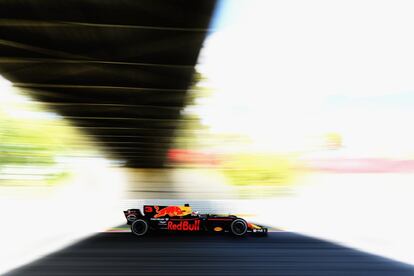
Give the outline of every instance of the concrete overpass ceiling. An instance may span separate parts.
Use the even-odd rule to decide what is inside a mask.
[[[166,152],[169,148],[180,117],[180,111],[184,106],[188,89],[192,83],[194,68],[203,42],[209,30],[209,23],[216,4],[216,0],[72,0],[66,1],[44,0],[0,0],[0,74],[33,97],[48,104],[60,114],[71,120],[88,134],[94,136],[101,145],[117,156],[126,160],[131,167],[161,167],[165,164]]]

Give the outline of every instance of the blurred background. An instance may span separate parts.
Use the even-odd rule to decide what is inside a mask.
[[[0,272],[24,264],[98,232],[125,230],[122,209],[140,208],[142,204],[182,204],[188,202],[201,212],[219,212],[239,214],[255,222],[271,226],[279,231],[294,231],[414,265],[414,225],[411,218],[414,207],[414,133],[410,124],[414,109],[414,74],[413,4],[409,1],[280,1],[224,0],[219,1],[200,1],[200,5],[177,2],[179,7],[192,6],[182,17],[172,20],[160,2],[141,6],[126,0],[125,7],[133,7],[143,14],[142,22],[128,21],[122,12],[111,18],[104,18],[105,11],[98,9],[83,21],[69,12],[51,15],[45,10],[28,15],[17,4],[1,3],[0,40],[0,227],[5,234],[0,235]],[[46,6],[59,10],[59,5],[46,1]],[[34,1],[25,1],[29,7],[42,6]],[[109,1],[103,1],[102,8],[112,7]],[[85,45],[94,45],[93,49],[81,48]],[[31,228],[21,227],[22,221]]]

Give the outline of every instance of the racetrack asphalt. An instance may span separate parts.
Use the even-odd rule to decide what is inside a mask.
[[[11,275],[47,276],[52,275],[120,275],[254,275],[288,275],[323,276],[327,275],[376,276],[385,276],[414,275],[414,267],[377,256],[369,254],[328,242],[289,232],[272,232],[266,237],[247,236],[242,238],[238,238],[227,235],[211,235],[193,234],[189,235],[155,234],[139,238],[130,233],[101,233],[6,274]]]

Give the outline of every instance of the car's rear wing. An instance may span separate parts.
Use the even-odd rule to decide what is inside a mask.
[[[130,224],[137,219],[143,217],[143,215],[140,209],[129,209],[125,211],[123,211],[123,212],[125,216],[126,220],[127,218],[127,223]]]

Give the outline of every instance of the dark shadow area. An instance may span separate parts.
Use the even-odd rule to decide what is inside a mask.
[[[257,237],[247,236],[243,238],[237,238],[227,235],[211,235],[197,234],[187,235],[155,234],[140,238],[128,233],[102,233],[78,243],[58,252],[9,273],[6,275],[130,275],[308,275],[350,275],[355,276],[414,275],[414,268],[411,266],[320,240],[289,232],[269,233],[268,237]]]
[[[124,160],[129,167],[158,168],[166,166],[167,151],[171,146],[174,133],[181,120],[181,110],[185,107],[187,92],[194,82],[195,66],[204,41],[210,31],[210,21],[215,9],[216,0],[199,0],[195,1],[179,0],[125,0],[121,1],[101,0],[45,1],[22,0],[18,1],[0,1],[0,74],[27,95],[48,105],[51,110],[55,111],[93,137],[116,159]]]

